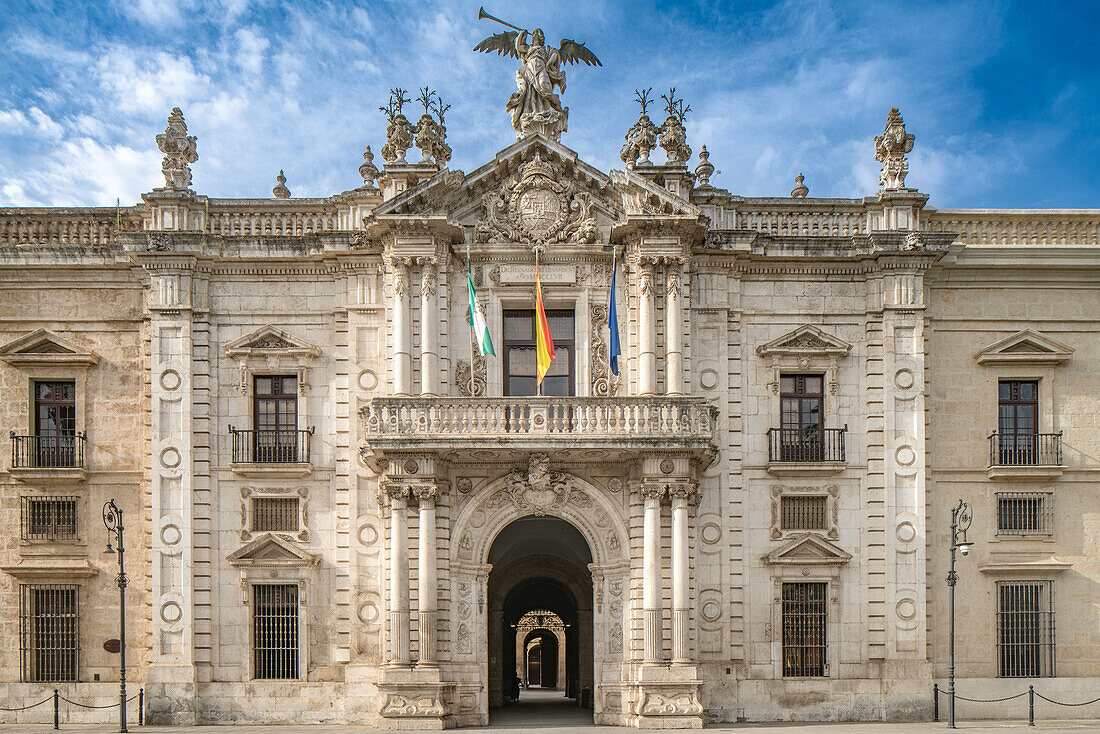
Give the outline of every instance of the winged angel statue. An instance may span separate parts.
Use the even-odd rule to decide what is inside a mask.
[[[515,30],[494,34],[474,46],[475,51],[511,56],[520,60],[523,64],[516,72],[517,92],[512,94],[506,106],[519,139],[536,132],[552,140],[558,141],[562,132],[567,130],[568,108],[562,107],[558,94],[553,93],[555,85],[564,93],[566,86],[565,71],[560,68],[562,63],[574,64],[580,62],[590,66],[603,66],[597,57],[581,43],[563,38],[557,48],[546,46],[542,29],[534,29],[528,41],[528,31],[504,22],[488,14],[481,8],[478,17],[493,20]]]

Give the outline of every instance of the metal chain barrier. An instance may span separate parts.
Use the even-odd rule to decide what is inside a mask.
[[[15,712],[29,710],[46,704],[52,701],[54,705],[53,710],[53,729],[58,731],[60,722],[60,702],[64,702],[75,706],[87,709],[106,709],[115,708],[121,706],[118,702],[107,705],[91,705],[72,700],[60,695],[59,689],[55,689],[53,695],[37,703],[21,707],[12,708],[0,706],[0,711]],[[144,726],[144,689],[140,688],[138,693],[125,700],[129,703],[135,700],[139,700],[138,717],[138,726]]]
[[[43,705],[51,701],[53,698],[51,695],[50,697],[39,702],[38,703],[16,708],[0,707],[0,711],[4,711],[13,712],[27,710]]]
[[[1100,702],[1100,697],[1081,702],[1065,702],[1054,700],[1034,690],[1034,685],[1029,685],[1028,690],[1014,695],[992,699],[976,699],[964,697],[955,693],[955,700],[979,703],[997,703],[1015,699],[1027,695],[1029,700],[1028,726],[1035,726],[1035,701],[1036,697],[1058,706],[1075,707],[1086,706]],[[933,720],[939,722],[939,696],[942,691],[939,688],[938,684],[933,684]]]
[[[1028,691],[1023,691],[1021,693],[1001,698],[989,699],[978,699],[968,698],[961,696],[956,693],[955,698],[962,701],[982,703],[990,703],[1001,702],[1015,699],[1023,696],[1028,695]]]
[[[1070,707],[1076,707],[1088,705],[1095,703],[1100,702],[1100,697],[1084,702],[1070,703],[1057,701],[1049,698],[1040,693],[1036,692],[1034,695],[1053,704]]]

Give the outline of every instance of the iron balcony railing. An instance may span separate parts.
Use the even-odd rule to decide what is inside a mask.
[[[1032,433],[1028,432],[1006,433],[995,432],[989,436],[990,446],[990,466],[1062,466],[1062,433]]]
[[[816,463],[834,462],[845,462],[845,437],[847,426],[837,429],[811,427],[797,428],[769,428],[769,462]]]
[[[236,464],[259,463],[308,463],[310,459],[311,438],[314,432],[314,428],[304,429],[272,430],[244,430],[228,426],[232,439],[232,462]]]
[[[12,468],[85,468],[85,433],[49,435],[17,435],[13,430],[10,434],[12,442]]]

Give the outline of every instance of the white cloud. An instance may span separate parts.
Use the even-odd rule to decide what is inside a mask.
[[[197,72],[190,57],[173,55],[163,51],[153,52],[147,49],[116,45],[107,50],[95,64],[95,72],[99,82],[112,97],[114,105],[123,112],[160,112],[184,104],[202,95],[210,81],[208,77]]]
[[[30,122],[26,115],[21,110],[15,109],[13,110],[0,110],[0,132],[11,134],[19,133],[29,128]]]
[[[238,65],[245,74],[254,77],[258,77],[263,73],[264,55],[270,44],[267,38],[263,37],[257,28],[252,27],[238,29],[235,36],[237,44],[236,61]]]

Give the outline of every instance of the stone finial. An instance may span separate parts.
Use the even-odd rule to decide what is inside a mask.
[[[422,153],[421,165],[432,162],[439,168],[445,167],[452,154],[452,150],[446,143],[445,113],[452,107],[445,104],[438,93],[425,87],[421,89],[421,93],[418,99],[424,107],[424,111],[415,129],[415,143]]]
[[[908,171],[907,153],[911,152],[915,139],[915,135],[906,133],[905,124],[897,108],[892,108],[888,115],[883,134],[875,138],[875,160],[882,164],[880,175],[880,187],[884,190],[897,190],[905,188],[905,181]]]
[[[649,154],[657,145],[658,129],[646,113],[646,107],[653,102],[648,96],[653,88],[648,88],[644,90],[635,90],[635,97],[641,107],[641,114],[637,121],[630,129],[625,136],[626,143],[620,151],[620,157],[630,168],[639,163],[645,165],[650,165]]]
[[[162,164],[162,170],[168,189],[183,190],[190,188],[192,180],[189,164],[196,162],[198,157],[195,136],[188,136],[186,123],[179,107],[173,109],[167,121],[165,132],[156,136],[156,142],[161,152],[165,154]]]
[[[381,175],[374,163],[374,155],[369,145],[367,145],[363,155],[364,162],[359,166],[359,173],[363,179],[364,183],[362,188],[377,191],[375,180]]]
[[[388,164],[406,164],[405,155],[407,150],[412,147],[415,128],[402,113],[402,107],[410,101],[406,96],[406,90],[399,88],[392,90],[387,106],[378,109],[388,116],[389,124],[387,130],[387,141],[381,152],[384,161]]]
[[[285,185],[286,181],[286,178],[282,169],[280,169],[276,185],[272,190],[274,197],[280,199],[286,199],[290,197],[291,193]]]
[[[667,95],[662,94],[661,98],[665,101],[666,120],[658,129],[660,147],[665,150],[667,156],[666,165],[684,165],[690,158],[692,150],[686,143],[686,130],[683,123],[686,115],[691,109],[689,105],[685,105],[684,100],[675,98],[675,88],[671,87]]]
[[[790,193],[791,197],[796,198],[804,198],[809,194],[809,189],[804,184],[804,176],[800,171],[795,178],[795,186]]]
[[[698,155],[700,162],[695,169],[695,173],[699,186],[710,186],[709,179],[715,170],[713,165],[709,163],[709,153],[704,145],[701,149]]]

